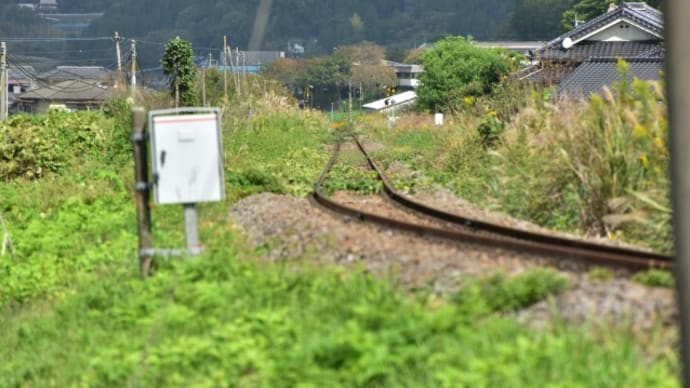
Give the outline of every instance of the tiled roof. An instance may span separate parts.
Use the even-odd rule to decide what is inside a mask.
[[[564,39],[569,38],[575,41],[582,38],[619,19],[624,18],[636,23],[645,28],[661,36],[663,33],[663,18],[661,12],[646,4],[641,2],[624,2],[615,9],[599,16],[568,32],[556,38],[545,45],[540,51],[559,49],[562,45]]]
[[[39,75],[37,78],[51,82],[58,82],[68,80],[97,80],[102,81],[107,79],[109,75],[109,71],[103,67],[97,66],[60,66],[55,69]]]
[[[22,65],[21,68],[11,65],[8,68],[8,76],[10,80],[26,80],[31,79],[31,75],[36,72],[33,66],[27,65]]]
[[[586,61],[579,66],[559,84],[557,96],[582,97],[586,97],[593,93],[600,93],[603,87],[612,85],[615,82],[621,80],[621,75],[617,69],[617,58],[598,58]],[[643,80],[659,80],[663,69],[663,59],[659,58],[627,58],[630,76]]]
[[[651,58],[663,56],[663,43],[659,41],[631,41],[615,42],[593,41],[583,41],[566,50],[560,46],[554,47],[548,47],[536,54],[538,59],[554,61],[575,61],[580,62],[593,57],[642,57]]]
[[[99,85],[95,81],[75,80],[64,81],[48,86],[29,91],[20,95],[19,98],[22,100],[39,100],[62,101],[104,101],[109,97],[110,89]]]

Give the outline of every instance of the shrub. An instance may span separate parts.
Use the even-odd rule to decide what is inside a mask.
[[[121,135],[115,135],[116,131],[100,112],[77,112],[71,113],[53,110],[43,115],[21,115],[13,116],[0,124],[0,176],[5,180],[18,178],[37,179],[51,173],[62,171],[65,167],[91,160],[103,160],[115,152],[119,153],[124,148]]]
[[[422,109],[441,111],[453,111],[460,104],[465,96],[478,96],[490,93],[494,87],[510,72],[513,61],[505,51],[494,49],[486,49],[475,46],[470,40],[458,36],[456,37],[447,37],[435,43],[433,47],[425,52],[422,62],[425,72],[420,76],[421,87],[417,90],[418,96],[417,104]]]

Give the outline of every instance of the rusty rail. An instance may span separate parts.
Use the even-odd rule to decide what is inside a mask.
[[[322,186],[333,166],[337,161],[344,137],[338,140],[331,158],[314,186],[313,198],[319,204],[331,210],[357,219],[422,235],[503,247],[518,250],[544,254],[561,258],[574,258],[590,264],[624,267],[631,270],[643,270],[652,268],[671,269],[673,264],[672,258],[658,253],[594,243],[517,229],[460,216],[431,207],[408,198],[396,191],[386,176],[356,137],[352,135],[354,141],[382,182],[386,195],[399,204],[425,215],[450,223],[468,228],[468,231],[444,229],[419,225],[365,212],[333,201],[323,194]]]

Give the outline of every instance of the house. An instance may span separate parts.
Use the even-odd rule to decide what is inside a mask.
[[[10,65],[8,68],[8,80],[7,84],[8,90],[8,108],[11,112],[15,111],[15,104],[17,103],[19,95],[35,87],[35,82],[32,76],[35,72],[35,69],[31,66],[26,65],[20,66]]]
[[[11,112],[43,113],[54,107],[71,110],[98,109],[112,95],[114,80],[112,73],[103,67],[91,66],[60,66],[47,72],[34,76],[35,70],[29,66],[22,66],[14,69],[10,67],[9,85],[10,89],[9,99]]]
[[[56,68],[38,75],[37,79],[45,83],[52,84],[70,80],[79,80],[100,82],[106,84],[112,84],[114,80],[112,72],[101,66],[59,66]]]
[[[44,113],[53,108],[65,109],[70,111],[77,110],[83,110],[98,109],[103,105],[105,101],[111,97],[113,89],[97,81],[91,80],[73,79],[59,82],[52,84],[44,84],[37,88],[17,96],[16,110],[29,113]]]
[[[398,81],[398,88],[405,90],[412,90],[417,88],[420,84],[419,77],[423,72],[423,68],[421,65],[411,64],[403,64],[391,61],[387,61],[387,65],[393,68],[396,74]]]
[[[36,73],[35,69],[31,66],[27,65],[20,66],[10,65],[8,68],[8,89],[9,95],[18,95],[32,88],[35,83],[32,75]]]
[[[582,93],[592,92],[595,84],[605,85],[611,83],[611,69],[615,69],[615,58],[621,58],[637,65],[631,66],[632,73],[650,80],[660,79],[659,73],[649,70],[653,68],[661,69],[661,63],[664,55],[663,34],[663,18],[661,12],[643,2],[624,2],[619,6],[612,5],[606,13],[597,17],[554,39],[536,51],[531,59],[536,62],[519,73],[516,78],[546,85],[566,84],[559,91],[575,91],[574,84],[578,82],[585,82],[580,89]]]

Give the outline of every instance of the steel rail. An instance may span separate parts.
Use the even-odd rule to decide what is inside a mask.
[[[652,268],[669,269],[674,265],[670,257],[656,253],[584,242],[520,230],[462,217],[433,208],[404,197],[395,190],[381,170],[356,137],[352,136],[361,152],[366,156],[369,164],[377,173],[384,185],[384,189],[388,195],[399,203],[421,213],[455,224],[470,228],[473,231],[451,230],[424,226],[374,214],[335,202],[322,193],[322,186],[332,168],[338,159],[343,138],[338,139],[332,156],[314,186],[313,199],[322,206],[331,210],[360,220],[398,229],[417,234],[459,241],[473,242],[493,246],[499,246],[524,251],[575,258],[593,264],[623,267],[633,270],[643,270]],[[478,234],[479,230],[495,234],[494,235]]]
[[[413,200],[401,194],[396,190],[368,152],[355,136],[354,140],[361,151],[366,157],[369,164],[376,172],[379,178],[383,183],[386,194],[393,200],[404,206],[447,222],[469,227],[510,237],[532,241],[592,250],[602,252],[607,252],[662,261],[672,261],[672,257],[655,252],[634,249],[600,244],[579,240],[523,230],[469,218],[446,212]]]

